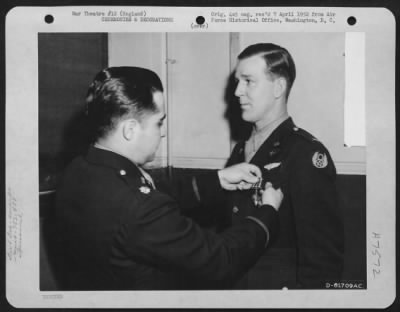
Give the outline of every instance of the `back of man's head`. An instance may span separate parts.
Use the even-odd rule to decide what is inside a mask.
[[[256,43],[258,44],[251,45],[246,48],[239,54],[238,59],[239,61],[250,57],[258,55],[264,59],[266,64],[266,74],[271,76],[273,78],[279,77],[283,77],[286,81],[287,85],[286,94],[286,100],[288,97],[291,89],[295,79],[296,75],[296,71],[295,64],[292,57],[288,51],[284,48],[272,43]]]
[[[110,67],[99,72],[95,77],[87,92],[86,103],[86,112],[96,139],[106,136],[109,132],[113,130],[119,121],[130,118],[134,118],[141,121],[145,114],[151,112],[156,112],[157,108],[153,100],[153,93],[157,91],[163,92],[162,83],[157,74],[147,69],[136,67]]]

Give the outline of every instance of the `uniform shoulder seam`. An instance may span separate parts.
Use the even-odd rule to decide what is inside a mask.
[[[294,126],[292,133],[301,138],[302,138],[311,143],[316,143],[322,145],[322,141],[321,143],[317,138],[307,131],[301,128],[295,127]]]

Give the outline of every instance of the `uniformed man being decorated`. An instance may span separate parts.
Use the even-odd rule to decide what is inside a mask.
[[[246,161],[262,168],[263,180],[272,182],[275,187],[281,187],[285,195],[279,214],[281,229],[279,237],[246,276],[235,287],[252,289],[311,288],[323,288],[326,282],[339,282],[343,266],[343,254],[344,246],[342,217],[339,209],[335,183],[336,169],[331,157],[323,144],[306,131],[297,127],[289,116],[287,106],[288,97],[296,76],[295,63],[286,49],[271,43],[260,43],[248,47],[239,55],[235,73],[236,82],[234,94],[240,105],[242,119],[252,124],[252,131],[248,138],[238,143],[235,147],[228,162],[228,166]],[[244,216],[252,213],[259,204],[258,194],[254,190],[240,193],[233,192],[229,203],[230,214],[234,225]]]
[[[93,290],[180,289],[185,287],[184,279],[201,279],[211,285],[215,282],[231,282],[242,276],[264,251],[277,234],[278,226],[277,212],[283,197],[282,191],[267,185],[262,195],[262,206],[241,218],[237,225],[219,234],[202,229],[190,219],[181,215],[177,203],[170,197],[157,189],[149,174],[142,169],[143,165],[153,160],[163,134],[163,123],[166,117],[164,108],[163,89],[160,79],[155,73],[146,69],[133,67],[112,67],[99,72],[89,88],[87,99],[87,116],[94,130],[96,140],[85,155],[75,158],[67,168],[57,190],[56,208],[58,247],[65,266],[64,290]],[[195,181],[197,197],[208,200],[224,190],[247,189],[260,178],[262,172],[254,165],[244,163],[209,173],[207,178],[203,176]]]

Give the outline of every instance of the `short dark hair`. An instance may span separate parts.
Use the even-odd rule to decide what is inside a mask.
[[[287,81],[286,100],[288,97],[291,89],[296,76],[296,71],[295,64],[292,57],[288,51],[284,48],[272,43],[259,43],[257,44],[251,45],[246,48],[239,54],[238,59],[241,60],[252,56],[259,55],[265,60],[266,66],[266,74],[270,74],[273,77],[282,77]]]
[[[113,130],[119,121],[128,118],[137,118],[140,122],[145,114],[157,112],[157,108],[154,102],[153,97],[154,92],[159,91],[163,92],[163,87],[160,78],[152,71],[144,68],[126,67],[111,67],[101,70],[95,77],[88,90],[86,100],[86,112],[95,139],[105,136],[109,131]]]

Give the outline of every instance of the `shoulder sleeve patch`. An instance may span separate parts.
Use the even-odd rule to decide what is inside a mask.
[[[323,152],[318,151],[314,153],[312,157],[312,162],[315,167],[320,169],[328,166],[328,158],[327,154]]]

